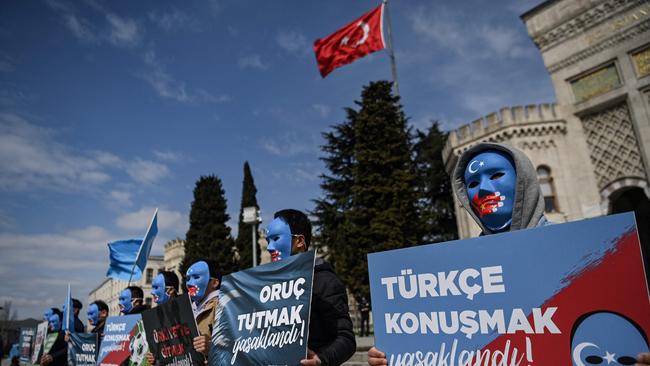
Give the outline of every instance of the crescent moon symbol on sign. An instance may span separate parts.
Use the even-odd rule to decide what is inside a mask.
[[[361,39],[356,42],[354,47],[357,47],[365,43],[368,37],[370,30],[368,23],[361,21],[358,24],[359,27],[361,27],[364,33]]]
[[[581,359],[581,354],[584,348],[590,347],[594,347],[599,348],[598,346],[592,343],[588,342],[582,342],[575,347],[572,354],[574,363],[578,366],[585,366]]]
[[[468,167],[468,171],[473,174],[474,173],[475,173],[479,170],[477,169],[472,169],[472,166],[479,161],[475,160],[471,162]]]

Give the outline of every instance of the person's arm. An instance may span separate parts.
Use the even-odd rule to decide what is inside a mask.
[[[334,340],[327,346],[319,350],[316,355],[320,360],[322,365],[340,365],[352,357],[356,350],[356,344],[352,322],[350,318],[346,292],[344,286],[338,277],[333,272],[324,272],[322,281],[326,284],[324,291],[320,294],[320,300],[324,303],[321,307],[322,314],[325,319],[330,319],[336,323],[336,335]]]

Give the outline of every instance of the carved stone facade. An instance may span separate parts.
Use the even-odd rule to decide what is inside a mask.
[[[547,203],[547,215],[551,221],[563,222],[631,210],[635,211],[642,241],[647,246],[650,239],[650,190],[649,186],[650,138],[650,34],[650,3],[646,0],[547,0],[521,16],[530,36],[538,47],[555,89],[557,105],[537,105],[502,109],[451,132],[443,152],[447,170],[450,174],[459,155],[472,145],[484,141],[508,143],[523,150],[538,169],[538,174]],[[478,228],[457,202],[457,221],[460,238],[478,235]]]

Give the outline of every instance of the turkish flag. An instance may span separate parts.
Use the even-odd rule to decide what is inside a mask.
[[[336,68],[350,63],[368,54],[385,48],[383,36],[383,4],[369,12],[328,36],[314,41],[314,48],[321,76],[324,77]]]

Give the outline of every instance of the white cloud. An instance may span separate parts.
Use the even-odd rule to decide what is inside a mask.
[[[283,49],[290,53],[300,56],[308,56],[311,52],[311,45],[307,41],[306,37],[301,32],[295,31],[282,31],[277,34],[275,39],[277,44]]]
[[[319,150],[318,144],[313,136],[299,136],[294,133],[287,133],[285,134],[266,139],[261,142],[263,148],[271,154],[283,157],[288,157],[300,154],[318,154]]]
[[[85,19],[76,15],[71,13],[63,14],[64,19],[64,23],[66,27],[70,30],[75,37],[84,42],[93,43],[98,42],[98,37],[95,32],[93,28],[92,24]]]
[[[183,237],[189,228],[188,216],[177,211],[162,209],[158,209],[158,224],[159,232],[169,237]],[[144,230],[148,227],[155,209],[152,207],[145,207],[137,211],[130,212],[120,215],[116,220],[116,226],[124,230],[131,232],[140,233],[144,234]]]
[[[158,182],[159,180],[168,176],[170,172],[166,165],[156,162],[138,159],[130,163],[126,170],[126,171],[133,180],[139,183],[146,184],[153,184]]]
[[[110,26],[109,40],[112,44],[120,46],[131,46],[137,44],[139,40],[139,28],[135,20],[128,18],[121,17],[113,13],[107,13],[106,18]]]
[[[0,72],[7,73],[13,72],[15,70],[14,61],[12,58],[5,54],[0,54]]]
[[[327,118],[331,110],[331,108],[325,105],[319,104],[313,104],[312,107],[322,118]]]
[[[176,162],[184,158],[182,153],[175,152],[171,151],[164,151],[154,150],[153,153],[158,159],[172,162]]]
[[[109,194],[110,200],[120,206],[131,206],[132,204],[131,197],[131,193],[130,192],[113,190]]]
[[[451,51],[460,57],[485,58],[502,57],[500,58],[513,58],[528,57],[535,54],[527,40],[517,29],[493,24],[487,19],[481,23],[469,19],[463,14],[455,13],[445,6],[438,4],[426,9],[421,7],[410,14],[411,26],[415,33],[431,41],[438,46]]]
[[[251,68],[261,70],[265,70],[269,67],[263,63],[260,56],[257,54],[254,54],[242,57],[238,60],[238,64],[240,68],[244,69],[247,68]]]
[[[181,30],[188,30],[196,32],[201,30],[199,21],[181,10],[175,8],[169,12],[152,11],[148,13],[149,20],[164,30],[169,32]]]
[[[75,149],[56,140],[57,134],[54,130],[40,127],[31,123],[22,117],[11,113],[0,113],[0,190],[9,191],[22,191],[38,189],[61,191],[89,191],[105,188],[106,184],[114,180],[113,175],[116,171],[127,173],[135,182],[147,184],[154,183],[170,175],[170,169],[163,163],[137,158],[133,160],[125,160],[109,152],[95,151],[88,152]]]
[[[144,56],[144,62],[150,69],[142,75],[142,78],[150,84],[150,85],[159,96],[177,101],[182,103],[203,102],[219,104],[227,102],[231,100],[230,96],[224,94],[216,95],[202,89],[197,89],[190,92],[185,83],[171,75],[162,65],[153,51],[147,51]]]
[[[13,191],[34,188],[44,188],[58,190],[78,189],[82,190],[108,182],[111,178],[97,161],[62,144],[54,140],[54,131],[33,125],[18,115],[7,113],[0,113],[0,189]]]

